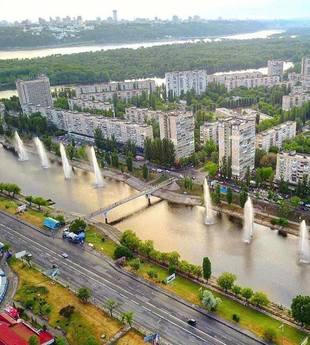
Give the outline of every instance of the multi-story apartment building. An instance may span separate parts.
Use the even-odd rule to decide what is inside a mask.
[[[235,117],[247,119],[246,118],[254,119],[255,121],[257,113],[255,110],[251,109],[243,109],[240,111],[239,112],[235,110],[226,108],[216,108],[215,114],[216,112],[216,117],[219,119],[230,117]]]
[[[269,151],[271,147],[276,147],[281,149],[284,141],[294,138],[296,135],[296,121],[287,121],[272,128],[264,131],[256,135],[256,148],[263,150],[267,152]]]
[[[226,118],[219,120],[219,128],[218,132],[219,142],[219,162],[222,163],[225,155],[227,160],[230,156],[231,160],[232,175],[239,178],[243,178],[245,176],[247,169],[253,170],[255,161],[255,120],[251,118],[230,117],[232,118]]]
[[[89,100],[85,100],[78,98],[71,98],[73,99],[68,99],[69,107],[70,110],[78,110],[82,111],[95,110],[101,110],[106,111],[113,110],[113,106],[114,105],[109,102],[95,101]]]
[[[272,77],[273,76],[280,76],[282,79],[284,68],[284,63],[283,61],[275,60],[268,60],[268,76]]]
[[[110,138],[114,137],[117,142],[124,145],[130,139],[138,148],[143,149],[145,139],[149,138],[153,139],[153,127],[145,124],[137,124],[115,118],[105,117],[81,112],[51,108],[37,107],[32,106],[27,109],[28,112],[39,112],[59,128],[73,135],[75,135],[88,141],[93,141],[95,128],[101,128],[104,138]]]
[[[16,86],[18,94],[22,109],[27,105],[31,104],[36,106],[39,105],[47,107],[52,106],[53,104],[50,88],[50,83],[48,78],[44,75],[40,75],[37,79],[31,80],[26,80],[28,81],[18,79],[16,82]]]
[[[208,82],[213,82],[223,84],[226,88],[228,92],[234,89],[239,87],[254,88],[262,86],[267,87],[271,87],[280,83],[281,79],[279,75],[273,76],[264,76],[260,71],[255,71],[253,72],[246,72],[226,73],[222,73],[214,74],[208,77]]]
[[[154,91],[156,87],[154,80],[148,79],[150,80],[122,81],[124,82],[110,82],[97,84],[85,85],[80,85],[75,88],[77,98],[80,98],[85,100],[102,101],[104,102],[113,100],[115,96],[122,99],[127,101],[134,97],[139,96],[145,93],[149,94],[149,93]]]
[[[276,180],[279,181],[282,179],[292,184],[297,184],[305,178],[310,179],[310,155],[302,154],[298,154],[294,151],[292,152],[284,152],[278,153],[277,158],[276,176]]]
[[[124,116],[126,120],[136,123],[140,123],[141,124],[154,120],[158,121],[161,112],[160,111],[156,111],[145,108],[130,107],[125,109],[125,114]]]
[[[5,110],[5,106],[1,101],[0,103],[0,119],[4,116]]]
[[[284,95],[282,98],[282,108],[284,111],[288,111],[295,107],[300,107],[305,103],[309,101],[310,101],[310,93],[304,92],[296,92],[296,91],[291,93],[288,95]]]
[[[200,142],[201,144],[205,144],[208,141],[212,141],[216,144],[218,145],[218,128],[219,124],[218,121],[214,121],[216,122],[206,122],[202,125],[200,127]]]
[[[303,59],[302,57],[301,68],[301,74],[304,78],[307,77],[305,78],[310,78],[310,57],[304,57]]]
[[[207,75],[207,69],[200,69],[202,70],[182,71],[178,71],[166,73],[165,76],[167,95],[171,94],[178,97],[192,90],[194,90],[196,94],[200,95],[206,91],[208,82]]]
[[[161,113],[159,118],[160,132],[160,138],[162,139],[166,138],[171,140],[174,144],[175,148],[176,158],[178,160],[182,158],[191,156],[195,151],[194,134],[194,117],[191,112],[179,111],[170,111],[172,112]]]

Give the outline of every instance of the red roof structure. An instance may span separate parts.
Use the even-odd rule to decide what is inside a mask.
[[[36,336],[39,340],[41,345],[48,345],[54,343],[54,338],[49,332],[45,331],[37,330],[33,328],[22,320],[20,319],[16,320],[10,315],[18,315],[10,307],[9,312],[0,313],[0,345],[28,345],[29,340],[31,336]]]

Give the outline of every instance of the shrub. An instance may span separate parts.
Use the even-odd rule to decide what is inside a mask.
[[[66,318],[70,318],[73,313],[74,313],[75,307],[71,305],[66,305],[68,306],[63,307],[59,312],[60,315]]]
[[[233,314],[232,317],[233,321],[237,322],[238,324],[240,320],[240,318],[239,314]]]
[[[235,284],[232,288],[232,292],[236,295],[237,295],[237,296],[241,294],[242,288],[240,286],[236,285]]]
[[[171,264],[168,268],[168,274],[170,275],[175,273],[176,271],[176,266],[172,265]]]
[[[120,246],[117,246],[114,252],[114,258],[117,259],[122,257],[126,257],[127,259],[131,259],[133,256],[132,252],[126,247],[122,245],[118,245]]]
[[[141,265],[140,259],[138,258],[133,259],[130,263],[129,262],[130,267],[137,271],[137,269],[138,271]]]
[[[233,286],[236,279],[236,277],[234,274],[227,272],[225,272],[221,274],[217,280],[218,285],[226,291],[232,289]]]
[[[158,277],[158,276],[157,272],[156,272],[152,270],[151,270],[147,272],[149,278],[153,279],[157,279]]]
[[[265,330],[263,336],[264,340],[270,343],[274,344],[276,340],[277,336],[276,335],[276,331],[274,330],[275,329],[269,328]]]

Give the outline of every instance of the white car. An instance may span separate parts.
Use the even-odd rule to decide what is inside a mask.
[[[66,259],[67,258],[70,256],[66,253],[62,253],[61,256]]]

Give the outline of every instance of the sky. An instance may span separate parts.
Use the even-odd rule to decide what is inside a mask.
[[[290,18],[310,18],[310,0],[199,0],[192,0],[188,1],[184,0],[115,0],[111,1],[103,0],[0,0],[0,20],[6,20],[10,21],[28,19],[35,20],[39,17],[45,18],[58,16],[62,17],[67,16],[76,16],[80,15],[87,19],[92,19],[98,17],[105,18],[111,15],[113,9],[118,10],[118,17],[121,19],[131,19],[144,17],[151,18],[157,17],[165,19],[170,18],[174,15],[184,18],[191,16],[198,15],[203,18],[210,19],[215,19],[219,17],[226,19],[236,18],[237,19],[267,19]]]

